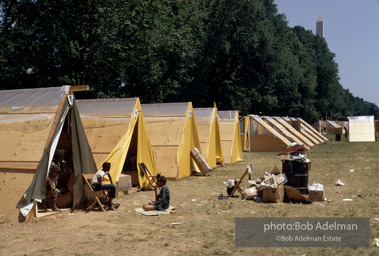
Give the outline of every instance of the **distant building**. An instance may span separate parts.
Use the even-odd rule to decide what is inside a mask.
[[[320,12],[316,23],[316,35],[319,35],[320,37],[324,38],[324,27],[323,20],[321,14]]]

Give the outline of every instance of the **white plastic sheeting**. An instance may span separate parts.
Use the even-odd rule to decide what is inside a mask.
[[[374,142],[375,140],[375,123],[374,116],[350,116],[349,118],[348,116],[349,123],[349,127],[348,131],[349,135],[349,141],[352,142]]]

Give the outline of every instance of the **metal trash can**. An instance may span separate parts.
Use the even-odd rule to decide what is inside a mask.
[[[301,192],[301,194],[308,194],[308,183],[309,171],[311,168],[311,162],[306,163],[302,161],[296,161],[282,160],[282,172],[286,175],[288,182],[284,185],[288,185],[291,186],[295,188]]]

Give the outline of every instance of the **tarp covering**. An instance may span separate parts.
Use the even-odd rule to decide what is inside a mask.
[[[140,102],[138,98],[126,98],[124,99],[108,99],[82,100],[78,101],[79,106],[86,132],[96,157],[98,166],[97,169],[101,169],[104,162],[111,162],[111,168],[110,172],[113,182],[118,182],[121,173],[128,158],[136,158],[135,168],[138,170],[138,180],[141,188],[145,188],[148,183],[147,179],[142,173],[137,163],[144,163],[153,176],[157,174],[157,169],[149,137],[147,132],[143,114]]]
[[[242,145],[240,132],[239,115],[238,111],[233,110],[231,111],[219,111],[217,112],[219,119],[221,139],[223,143],[223,148],[225,163],[234,163],[243,160],[242,149]]]
[[[193,170],[199,172],[197,169],[192,169],[192,162],[190,152],[195,147],[201,151],[201,147],[198,135],[192,103],[174,103],[142,104],[142,108],[144,112],[145,121],[148,132],[150,136],[151,142],[153,149],[158,170],[165,176],[171,179],[179,179],[191,175]]]
[[[82,173],[94,173],[96,169],[95,163],[82,125],[75,101],[71,95],[68,96],[63,94],[62,105],[58,108],[56,125],[52,127],[52,135],[50,140],[49,140],[40,160],[31,184],[19,201],[17,205],[23,215],[26,216],[35,202],[40,202],[45,199],[46,191],[46,181],[50,165],[57,146],[64,122],[70,110],[71,110],[71,128],[72,134],[71,138],[73,158],[73,166],[75,178],[75,181],[73,193],[73,208],[77,208],[85,205],[89,202],[90,195],[89,191],[84,188],[81,176]],[[40,143],[46,144],[45,140]]]
[[[202,151],[205,156],[210,167],[213,168],[217,167],[217,163],[223,165],[224,162],[223,157],[220,134],[219,124],[217,116],[217,108],[215,107],[213,108],[195,108],[194,110],[196,121],[196,126],[198,131],[200,143],[202,147]]]
[[[374,116],[350,116],[349,118],[348,116],[349,125],[348,132],[349,142],[374,142],[375,140],[375,121]]]

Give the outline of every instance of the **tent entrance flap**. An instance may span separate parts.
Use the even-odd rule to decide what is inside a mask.
[[[49,172],[49,168],[53,159],[54,154],[57,148],[58,144],[65,121],[66,123],[66,118],[71,107],[68,100],[64,102],[62,110],[59,116],[58,121],[55,127],[53,135],[45,150],[41,160],[37,168],[36,174],[34,175],[32,183],[18,203],[17,206],[20,210],[21,214],[25,217],[29,214],[33,207],[36,202],[41,202],[46,196],[46,180]]]
[[[124,165],[122,170],[122,174],[126,174],[131,176],[132,184],[134,186],[140,186],[139,178],[139,174],[137,164],[138,141],[138,129],[135,128],[138,127],[138,119],[136,125],[133,131],[133,132],[128,151],[124,160]]]

